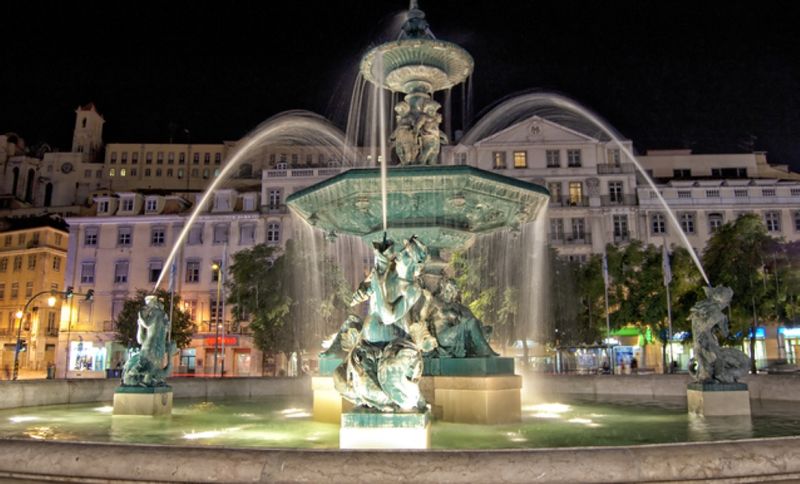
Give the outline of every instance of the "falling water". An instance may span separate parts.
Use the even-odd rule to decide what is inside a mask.
[[[383,62],[383,55],[380,51],[376,56],[376,68],[379,74],[376,85],[378,100],[378,110],[380,149],[381,157],[380,161],[381,181],[382,224],[384,233],[386,232],[388,227],[387,220],[387,180],[389,159],[387,155],[386,130],[386,118],[387,116],[385,102],[385,94],[381,88],[383,84],[384,71]]]
[[[675,215],[666,202],[653,181],[648,175],[629,148],[622,143],[620,134],[598,115],[565,96],[553,93],[540,92],[518,95],[510,98],[491,110],[465,135],[460,143],[470,145],[506,127],[535,115],[571,127],[576,125],[587,128],[587,120],[590,125],[612,140],[620,150],[636,167],[666,211],[669,218],[707,285],[710,283],[697,254],[691,245],[687,236],[681,228]]]
[[[264,122],[242,139],[228,158],[224,168],[205,191],[186,221],[166,260],[161,273],[154,286],[153,291],[157,289],[168,272],[176,256],[199,214],[204,210],[217,188],[233,173],[242,161],[255,154],[260,147],[270,143],[279,144],[310,144],[327,150],[332,154],[339,154],[345,143],[343,134],[323,118],[310,112],[292,111],[277,115]]]

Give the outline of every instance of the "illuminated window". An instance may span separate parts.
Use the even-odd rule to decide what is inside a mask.
[[[523,151],[516,151],[513,153],[514,165],[515,168],[527,168],[527,152]]]
[[[109,171],[109,175],[110,177],[114,177],[116,173],[116,172],[115,168],[110,168]]]
[[[506,169],[506,152],[492,152],[493,166],[494,169]]]
[[[125,168],[121,168],[119,171],[119,176],[124,177],[127,175],[127,170]]]
[[[573,206],[577,206],[583,204],[582,187],[582,182],[569,182],[569,204]]]

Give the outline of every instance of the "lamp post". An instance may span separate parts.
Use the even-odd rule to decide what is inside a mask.
[[[217,372],[217,367],[219,348],[219,320],[220,306],[221,284],[222,279],[221,274],[221,265],[216,262],[212,264],[212,271],[216,272],[217,281],[216,296],[214,311],[215,334],[214,349],[214,358],[213,375],[216,376]],[[224,366],[224,359],[223,364]]]
[[[41,291],[30,298],[26,303],[22,310],[17,311],[15,315],[19,321],[18,331],[17,332],[12,380],[17,380],[19,368],[19,355],[22,345],[21,333],[25,315],[28,313],[28,309],[32,302],[39,297],[45,294],[50,294],[47,300],[48,307],[54,307],[57,301],[56,294],[67,294],[67,291],[62,292],[54,291]],[[71,296],[72,292],[70,288],[69,295]]]

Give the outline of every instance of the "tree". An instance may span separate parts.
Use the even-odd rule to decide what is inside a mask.
[[[230,269],[231,279],[227,284],[230,302],[236,323],[249,322],[249,329],[253,332],[255,345],[266,354],[297,354],[300,359],[304,349],[319,346],[324,338],[334,331],[344,319],[350,294],[347,283],[338,267],[327,257],[318,257],[301,251],[294,240],[288,240],[283,251],[279,253],[275,247],[262,244],[236,253]]]
[[[734,292],[734,297],[731,303],[731,328],[733,333],[739,333],[742,337],[749,331],[753,332],[750,341],[751,371],[756,372],[755,355],[755,332],[758,325],[759,314],[763,317],[777,314],[775,300],[768,298],[770,287],[765,278],[765,254],[769,254],[776,250],[778,241],[768,235],[760,217],[754,214],[747,214],[720,227],[709,240],[703,255],[703,263],[712,284],[729,286]]]
[[[126,299],[122,309],[115,322],[116,335],[114,340],[129,348],[138,346],[136,339],[138,327],[138,313],[145,305],[145,297],[152,293],[139,289],[134,297]],[[178,348],[185,348],[189,346],[194,330],[194,326],[190,319],[188,314],[180,309],[180,296],[175,293],[173,302],[171,340],[175,342]],[[160,289],[154,293],[164,306],[165,310],[169,312],[170,302],[170,292]]]

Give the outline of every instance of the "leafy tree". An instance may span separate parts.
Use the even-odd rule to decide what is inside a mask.
[[[138,327],[138,313],[145,305],[145,297],[151,293],[140,289],[134,297],[126,299],[122,309],[115,322],[116,336],[116,341],[130,348],[138,345],[136,338]],[[195,328],[187,313],[181,310],[180,296],[175,293],[173,302],[171,338],[179,348],[185,348],[189,346]],[[165,310],[169,312],[170,302],[170,292],[160,289],[155,294],[164,306]]]
[[[703,255],[703,264],[712,283],[728,286],[735,292],[731,307],[731,329],[742,336],[750,330],[755,331],[759,317],[775,317],[778,313],[775,297],[769,298],[770,286],[765,277],[765,255],[773,253],[778,245],[778,241],[768,235],[760,217],[754,214],[747,214],[720,227],[709,240]],[[755,372],[755,338],[750,338],[751,367]]]
[[[318,347],[323,339],[332,332],[344,319],[350,294],[348,285],[341,272],[327,257],[317,260],[309,254],[301,252],[295,241],[289,240],[281,253],[273,246],[262,244],[236,253],[230,269],[231,279],[228,283],[228,299],[237,323],[249,322],[249,329],[253,332],[255,345],[266,354],[282,353],[288,356],[295,351],[300,358],[304,349]]]

